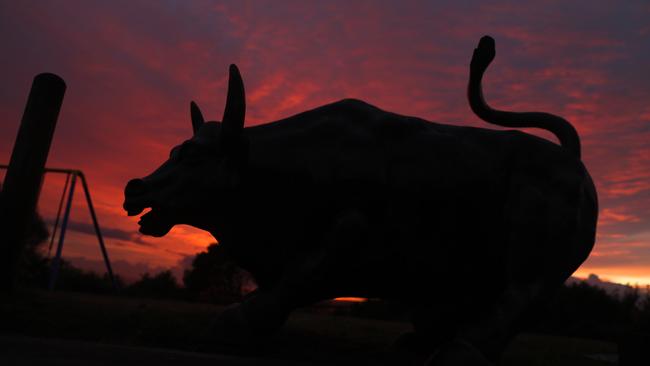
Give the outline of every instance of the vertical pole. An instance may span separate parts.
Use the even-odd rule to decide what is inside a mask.
[[[0,287],[3,292],[10,293],[14,291],[16,284],[16,277],[24,246],[24,242],[34,221],[34,216],[46,161],[66,88],[65,82],[57,75],[46,73],[38,75],[34,78],[11,157],[0,200]]]
[[[51,235],[51,238],[48,249],[48,260],[51,256],[51,252],[57,231],[60,219],[62,209],[69,183],[71,174],[66,172],[66,178],[63,190],[58,207],[54,226],[53,227]]]
[[[61,226],[59,240],[55,257],[52,263],[51,267],[51,271],[48,289],[53,290],[57,279],[60,266],[62,249],[63,247],[65,235],[72,203],[77,174],[72,172],[72,178],[70,184],[66,206]]]
[[[93,222],[94,227],[97,237],[99,241],[100,247],[107,270],[110,279],[115,290],[118,290],[117,286],[110,263],[103,239],[93,205],[85,177],[82,172],[78,172],[81,179],[82,184],[89,209]]]

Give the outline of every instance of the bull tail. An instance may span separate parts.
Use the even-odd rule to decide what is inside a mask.
[[[520,128],[533,127],[548,130],[558,138],[560,145],[579,158],[581,153],[580,140],[576,130],[568,121],[561,117],[552,114],[540,112],[512,112],[493,109],[487,104],[483,96],[481,83],[485,71],[495,56],[495,40],[488,36],[483,36],[474,52],[470,67],[470,78],[468,88],[468,98],[471,109],[481,119],[492,124],[513,128]]]

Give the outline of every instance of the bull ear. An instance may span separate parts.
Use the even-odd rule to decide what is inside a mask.
[[[229,144],[237,140],[241,134],[244,126],[245,114],[245,95],[243,82],[239,71],[236,65],[232,64],[231,63],[229,71],[229,80],[226,104],[222,121],[222,139],[228,144]]]
[[[202,114],[199,108],[193,100],[190,105],[191,119],[193,129],[193,133],[196,134],[199,129],[204,122],[204,119]]]

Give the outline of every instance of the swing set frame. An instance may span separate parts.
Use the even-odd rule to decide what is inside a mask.
[[[59,204],[48,251],[48,256],[50,255],[60,221],[61,222],[56,253],[51,265],[49,282],[48,286],[49,290],[54,290],[58,276],[61,263],[61,257],[64,243],[65,235],[69,219],[76,182],[79,179],[83,188],[87,204],[93,223],[94,228],[99,244],[108,275],[116,292],[118,288],[112,269],[101,231],[92,201],[86,178],[82,171],[73,169],[50,168],[44,167],[44,173],[65,174],[66,178],[61,198]],[[61,213],[63,206],[64,200],[66,201],[63,216],[61,221]],[[9,165],[0,165],[0,169],[8,169]]]

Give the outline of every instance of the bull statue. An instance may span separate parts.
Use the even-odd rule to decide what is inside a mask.
[[[168,160],[148,176],[127,182],[124,208],[131,217],[151,208],[139,221],[139,232],[161,238],[176,224],[187,224],[209,232],[237,264],[250,273],[260,287],[240,304],[228,308],[215,322],[214,331],[228,339],[260,339],[279,329],[294,309],[327,299],[349,296],[398,300],[411,308],[414,331],[404,339],[431,354],[428,365],[488,365],[498,360],[506,345],[543,303],[573,273],[588,256],[594,244],[598,209],[595,187],[581,159],[579,135],[567,120],[551,114],[534,112],[520,113],[492,109],[483,99],[481,81],[484,73],[495,56],[494,40],[487,35],[481,39],[471,59],[468,98],[472,111],[486,122],[511,128],[534,127],[549,131],[559,139],[559,144],[515,130],[496,130],[440,124],[384,111],[359,100],[346,99],[267,124],[245,128],[245,97],[242,79],[236,66],[231,64],[225,110],[222,122],[205,121],[195,102],[191,102],[192,137],[172,149]]]

